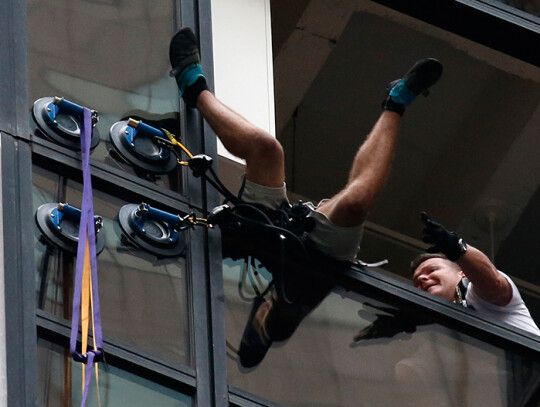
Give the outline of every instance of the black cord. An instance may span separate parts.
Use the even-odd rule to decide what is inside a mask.
[[[249,209],[253,211],[259,215],[266,221],[268,225],[272,225],[272,223],[271,219],[267,216],[265,212],[255,206],[256,205],[245,203],[241,203],[243,204],[236,205],[234,208],[235,211],[238,212],[238,210],[245,209]],[[257,222],[250,218],[244,218],[244,220]],[[237,213],[234,214],[240,216],[242,216]]]
[[[275,210],[279,215],[277,222],[279,226],[275,225],[267,214],[252,204],[242,203],[242,200],[227,189],[218,176],[211,165],[208,167],[209,175],[204,171],[199,175],[212,186],[229,201],[235,205],[233,215],[239,220],[256,225],[264,227],[276,232],[280,242],[281,254],[280,271],[279,285],[277,288],[279,294],[287,304],[292,304],[287,295],[285,285],[286,264],[285,259],[286,240],[288,239],[298,245],[302,253],[306,256],[308,255],[307,249],[302,241],[297,235],[285,228],[292,225],[287,212],[282,209]],[[259,216],[264,221],[258,221],[241,215],[238,212],[246,209],[250,210]],[[174,146],[171,142],[162,138],[157,139],[165,145]],[[275,277],[262,294],[265,295],[274,283]],[[171,149],[179,161],[181,160],[180,156],[174,147]]]
[[[280,240],[280,247],[281,251],[280,256],[279,278],[273,278],[278,281],[275,285],[279,295],[288,305],[294,304],[289,298],[287,294],[285,281],[286,279],[286,254],[285,250],[286,246],[285,241],[288,237],[299,246],[302,253],[307,256],[308,254],[307,249],[301,239],[293,233],[286,229],[272,224],[265,223],[249,218],[247,218],[235,212],[234,216],[238,219],[245,222],[261,226],[275,231],[277,236]],[[270,223],[270,220],[263,211],[250,204],[240,204],[242,208],[249,208],[260,214]]]
[[[215,172],[212,166],[211,167],[210,165],[209,170],[214,179],[217,184],[221,187],[223,196],[234,204],[238,204],[242,201],[239,198],[227,189],[218,176]]]
[[[286,268],[285,261],[285,243],[286,237],[282,235],[277,236],[280,240],[281,256],[280,269],[281,277],[279,280],[279,284],[278,288],[279,294],[287,305],[292,305],[292,301],[290,301],[287,295],[285,285],[285,272]]]

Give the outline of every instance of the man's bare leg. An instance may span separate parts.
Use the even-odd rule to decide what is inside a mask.
[[[279,141],[270,134],[254,125],[219,101],[211,92],[204,90],[197,99],[196,105],[202,116],[209,124],[228,150],[234,155],[246,160],[246,178],[251,181],[269,187],[279,187],[283,186],[285,178],[283,149]]]
[[[324,214],[336,225],[348,227],[358,226],[364,222],[375,199],[382,188],[389,173],[400,121],[405,109],[419,94],[423,93],[440,79],[442,72],[442,65],[435,59],[425,59],[418,62],[400,79],[390,83],[388,97],[383,103],[383,113],[358,151],[354,159],[347,184],[344,189],[317,210]]]
[[[251,181],[264,186],[273,187],[283,187],[285,177],[283,149],[278,141],[272,135],[257,127],[235,112],[224,105],[209,91],[201,66],[197,39],[190,28],[185,27],[178,31],[171,40],[169,48],[169,55],[172,69],[171,74],[176,80],[180,94],[188,107],[197,108],[229,151],[233,154],[246,160],[246,178]]]
[[[344,189],[320,207],[318,211],[325,214],[334,224],[347,227],[357,226],[364,222],[376,196],[382,188],[388,175],[392,160],[401,116],[397,113],[390,111],[384,111],[368,136],[356,154],[349,176],[348,182]]]

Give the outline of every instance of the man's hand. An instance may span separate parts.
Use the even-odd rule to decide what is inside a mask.
[[[422,230],[425,235],[422,240],[426,243],[435,245],[426,250],[430,253],[435,253],[440,252],[446,255],[446,256],[450,261],[455,262],[463,255],[464,251],[463,247],[465,247],[463,241],[459,235],[453,231],[449,231],[443,226],[429,217],[425,212],[421,212],[421,218],[426,227]]]

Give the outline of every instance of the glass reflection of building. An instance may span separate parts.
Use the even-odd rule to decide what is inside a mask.
[[[103,217],[104,251],[97,256],[107,362],[100,371],[101,405],[226,406],[385,406],[394,404],[424,406],[531,406],[540,404],[539,341],[530,335],[486,319],[414,289],[409,282],[408,261],[423,249],[417,212],[427,210],[490,255],[500,269],[514,278],[536,321],[540,319],[537,242],[539,172],[537,166],[540,78],[538,1],[441,1],[437,10],[424,0],[342,2],[262,0],[212,0],[158,2],[130,1],[69,1],[48,2],[10,0],[0,21],[12,40],[4,43],[0,82],[5,90],[0,106],[2,170],[7,405],[67,406],[80,404],[81,369],[68,355],[74,256],[46,243],[32,216],[43,203],[66,202],[77,206],[81,200],[80,154],[39,135],[29,112],[35,99],[56,95],[99,111],[100,142],[91,155],[95,212]],[[239,365],[236,353],[255,296],[270,285],[272,274],[256,262],[248,266],[240,259],[221,258],[220,230],[189,229],[186,252],[173,258],[160,258],[125,242],[116,218],[124,204],[145,202],[171,213],[195,212],[203,216],[221,201],[216,191],[179,167],[166,175],[146,176],[117,156],[107,134],[113,122],[130,117],[174,123],[174,130],[192,151],[212,155],[226,184],[235,190],[241,182],[242,164],[223,156],[218,159],[215,135],[178,99],[173,80],[168,77],[168,42],[180,25],[192,25],[200,36],[203,65],[218,96],[253,121],[249,107],[262,106],[264,124],[274,129],[286,152],[288,185],[293,199],[316,200],[330,196],[343,185],[352,155],[378,114],[384,86],[417,59],[432,55],[444,62],[445,74],[430,96],[407,111],[390,178],[368,221],[360,258],[371,263],[388,257],[391,263],[372,270],[355,265],[329,271],[334,288],[303,320],[288,341],[274,343],[260,364],[248,370]],[[242,77],[231,67],[231,37],[249,62],[252,87],[238,90]],[[359,332],[379,332],[359,340]],[[92,390],[88,405],[98,405]]]

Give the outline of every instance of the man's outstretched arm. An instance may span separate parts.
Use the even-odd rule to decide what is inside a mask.
[[[479,250],[465,243],[461,237],[453,231],[449,231],[440,224],[429,217],[424,213],[422,213],[422,220],[425,225],[423,242],[435,244],[427,250],[432,253],[436,252],[440,252],[446,255],[449,259],[457,264],[473,285],[473,290],[479,297],[488,302],[500,306],[505,306],[512,300],[512,287],[508,281],[496,268],[485,254]]]
[[[472,246],[468,245],[467,250],[456,262],[467,277],[472,282],[474,291],[479,297],[488,302],[500,306],[505,306],[512,300],[512,289],[510,284],[506,278],[500,273],[485,254]]]

